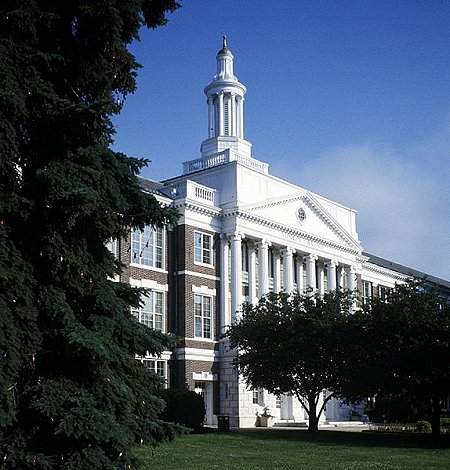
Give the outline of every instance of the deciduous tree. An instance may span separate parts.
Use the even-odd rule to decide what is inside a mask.
[[[298,294],[289,295],[285,293],[270,294],[262,298],[257,305],[244,305],[242,318],[227,333],[231,346],[237,349],[236,364],[247,383],[253,387],[262,387],[274,394],[293,393],[308,413],[310,431],[317,431],[319,418],[327,402],[338,392],[345,377],[345,370],[351,362],[349,345],[344,340],[350,315],[351,298],[348,292],[336,291],[324,295]],[[328,391],[322,401],[323,391]]]
[[[416,280],[396,287],[386,299],[376,298],[364,309],[355,313],[354,322],[355,331],[359,331],[359,335],[354,335],[355,360],[353,369],[354,379],[347,382],[345,393],[348,397],[359,398],[378,395],[384,398],[392,397],[396,399],[402,398],[409,403],[413,403],[419,408],[424,406],[432,425],[432,431],[437,436],[440,431],[440,412],[442,403],[450,394],[450,309],[448,297],[441,295],[425,281]]]

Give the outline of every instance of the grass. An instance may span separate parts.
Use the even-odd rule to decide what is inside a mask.
[[[181,437],[169,444],[165,444],[155,449],[154,456],[148,447],[139,447],[138,452],[142,465],[141,470],[193,470],[212,469],[229,470],[378,470],[437,470],[450,469],[450,441],[447,436],[441,441],[439,446],[434,444],[430,435],[357,433],[337,431],[321,431],[314,435],[302,430],[288,430],[260,429],[223,433],[213,432]]]

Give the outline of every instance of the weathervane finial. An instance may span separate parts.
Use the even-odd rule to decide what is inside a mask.
[[[223,48],[227,48],[227,46],[226,35],[223,35]]]

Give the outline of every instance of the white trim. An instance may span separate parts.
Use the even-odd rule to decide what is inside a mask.
[[[136,279],[130,278],[129,284],[133,286],[145,288],[166,292],[168,292],[169,288],[168,284],[159,284],[158,282],[154,280],[150,280],[142,278],[140,279]]]
[[[220,277],[192,271],[188,270],[184,270],[182,271],[178,271],[177,274],[180,275],[189,275],[191,276],[198,277],[210,280],[219,281],[220,279]]]
[[[148,354],[148,351],[145,356],[135,355],[136,360],[137,359],[152,359],[170,361],[173,357],[173,352],[171,351],[163,351],[160,356],[153,354]]]
[[[199,373],[193,372],[193,379],[196,381],[217,381],[218,379],[218,375],[216,374],[212,374],[209,372],[203,372]]]
[[[158,272],[166,274],[169,272],[166,269],[149,266],[147,265],[139,264],[131,262],[130,265],[130,267],[134,267],[147,270]]]
[[[130,265],[138,267],[149,268],[160,271],[165,271],[166,261],[167,237],[167,226],[157,227],[152,227],[151,225],[147,225],[144,227],[144,231],[147,227],[152,229],[155,235],[160,228],[162,235],[161,258],[161,268],[141,263],[134,262],[135,257],[133,256],[138,253],[133,253],[133,237],[134,233],[139,232],[140,236],[139,244],[140,250],[142,243],[142,235],[145,233],[136,227],[131,228],[130,235]],[[156,241],[154,234],[154,250],[156,250]],[[156,251],[154,253],[154,262],[156,262]]]
[[[213,234],[197,230],[194,230],[194,264],[198,265],[212,268],[214,267],[213,262],[214,251],[213,250],[213,242],[214,244]],[[211,262],[207,263],[203,261],[204,255],[204,251],[209,251],[209,257],[210,261]],[[209,248],[205,249],[204,246],[204,241],[205,237],[209,237]],[[196,251],[200,248],[200,256],[201,260],[196,260]],[[197,246],[196,241],[196,236],[200,234],[200,247]]]
[[[399,273],[395,271],[384,268],[374,264],[366,263],[362,265],[363,274],[365,270],[388,277],[395,280],[405,282],[412,277],[404,274]],[[366,280],[371,280],[370,278]]]
[[[219,352],[214,350],[210,350],[197,348],[179,348],[175,350],[176,360],[182,360],[205,361],[209,361],[213,362],[219,358]]]
[[[211,296],[216,296],[216,291],[215,287],[214,289],[209,288],[206,286],[200,286],[192,285],[192,292],[196,294]]]

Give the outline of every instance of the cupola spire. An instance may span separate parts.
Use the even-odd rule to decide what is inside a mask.
[[[232,148],[241,155],[251,157],[251,144],[244,140],[244,96],[246,92],[246,88],[234,74],[233,67],[234,57],[227,44],[227,39],[225,34],[222,39],[222,48],[217,54],[217,71],[210,84],[205,87],[204,91],[207,97],[208,109],[208,138],[201,145],[202,156],[218,153],[228,148]]]

